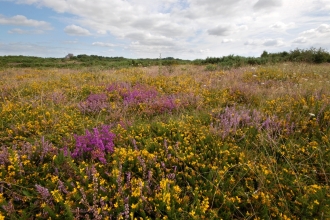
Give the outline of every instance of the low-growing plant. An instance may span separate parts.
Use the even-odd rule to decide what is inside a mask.
[[[95,127],[92,132],[86,130],[86,134],[81,136],[76,134],[74,137],[76,142],[73,151],[71,155],[73,158],[90,159],[95,161],[96,159],[103,163],[106,163],[106,159],[105,157],[107,153],[113,153],[114,149],[114,142],[115,134],[109,131],[110,126],[104,125],[99,129]]]
[[[302,219],[326,219],[330,214],[329,162],[330,106],[330,77],[327,65],[312,65],[304,63],[291,63],[257,66],[254,59],[245,60],[235,55],[222,58],[207,58],[208,64],[215,65],[223,71],[207,71],[204,66],[180,66],[172,72],[159,73],[157,67],[138,67],[116,70],[105,70],[95,67],[83,70],[35,69],[12,68],[1,72],[0,96],[0,219]],[[85,55],[73,58],[88,63],[89,59],[96,63],[110,60]],[[290,54],[282,53],[273,57],[284,59]],[[272,53],[264,53],[263,59],[272,59]],[[231,64],[231,68],[224,68],[218,63]],[[117,58],[121,62],[133,62]],[[147,63],[142,60],[135,63]],[[251,63],[244,67],[245,62]]]
[[[78,105],[79,110],[83,113],[88,114],[93,114],[101,112],[101,111],[106,109],[108,107],[107,100],[108,99],[106,94],[102,93],[104,94],[90,94],[85,101],[80,102]]]
[[[210,71],[215,71],[217,68],[215,65],[209,64],[207,66],[206,64],[205,70]]]

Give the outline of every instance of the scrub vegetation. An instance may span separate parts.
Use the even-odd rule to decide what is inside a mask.
[[[327,219],[330,215],[330,67],[328,63],[318,64],[311,62],[267,62],[262,65],[222,65],[219,61],[209,62],[210,58],[200,63],[162,65],[161,71],[157,66],[103,69],[90,67],[73,69],[57,68],[35,68],[5,67],[0,72],[0,219],[321,219]],[[266,53],[264,58],[273,56]]]
[[[122,57],[107,57],[92,55],[81,54],[76,56],[69,54],[64,58],[45,58],[26,56],[0,56],[0,68],[10,68],[14,67],[19,68],[50,68],[80,69],[99,70],[116,69],[136,67],[146,67],[163,65],[169,67],[169,66],[190,64],[197,65],[208,65],[208,69],[217,69],[221,70],[240,67],[248,65],[258,65],[273,64],[287,62],[293,62],[297,63],[302,62],[313,64],[324,63],[330,63],[330,53],[321,48],[311,48],[309,49],[297,49],[287,52],[285,51],[277,53],[269,53],[265,51],[258,57],[247,57],[231,55],[220,57],[209,57],[205,59],[185,60],[171,57],[151,59],[130,59]]]

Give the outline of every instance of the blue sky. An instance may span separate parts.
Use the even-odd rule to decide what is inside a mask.
[[[161,52],[162,57],[173,57],[187,59],[218,57],[232,54],[247,56],[259,56],[265,50],[269,52],[289,51],[298,48],[303,49],[312,47],[330,50],[330,0],[202,0],[95,0],[0,0],[0,55],[24,55],[44,57],[64,57],[67,53],[80,54],[92,54],[104,56],[122,56],[130,58],[157,58]]]

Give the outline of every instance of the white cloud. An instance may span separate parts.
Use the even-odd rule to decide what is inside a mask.
[[[20,35],[29,34],[41,34],[45,32],[41,30],[25,30],[18,28],[14,28],[16,29],[12,29],[7,32],[10,34],[22,34]]]
[[[329,17],[330,15],[330,1],[328,0],[314,0],[313,3],[313,5],[307,10],[309,15],[312,16],[325,17]]]
[[[107,31],[105,30],[98,30],[97,33],[102,35],[106,35],[107,33]]]
[[[280,0],[258,0],[258,2],[252,7],[256,10],[264,10],[273,9],[273,8],[282,6],[282,1]]]
[[[330,25],[326,24],[321,24],[316,30],[320,33],[329,33],[330,31]]]
[[[144,56],[151,57],[155,57],[155,58],[159,57],[160,52],[162,55],[162,57],[172,56],[173,52],[173,50],[177,50],[176,51],[177,56],[179,54],[186,53],[187,51],[188,50],[182,47],[176,47],[157,45],[142,45],[137,42],[133,42],[128,46],[124,48],[132,52],[138,57],[146,57]]]
[[[316,29],[310,29],[306,31],[304,31],[301,33],[299,34],[302,36],[309,36],[309,37],[314,35],[318,33],[317,32]]]
[[[226,36],[242,31],[248,30],[248,27],[245,25],[238,26],[232,25],[220,25],[216,27],[208,30],[208,34],[211,35],[222,36]]]
[[[313,38],[318,37],[318,36],[330,33],[330,25],[326,24],[322,24],[320,25],[316,28],[312,29],[310,29],[301,33],[300,35],[303,36]]]
[[[15,1],[19,4],[30,4],[28,5],[34,4],[38,6],[39,7],[43,7],[43,6],[51,8],[58,12],[62,13],[66,11],[70,5],[69,4],[71,3],[64,0],[59,0],[55,1],[49,0],[17,0]]]
[[[150,19],[150,17],[146,16],[145,17],[139,18],[132,22],[132,26],[137,27],[135,28],[139,28],[148,29],[153,27],[157,24],[157,20],[153,19]]]
[[[235,41],[236,40],[230,39],[224,39],[223,38],[222,43],[231,43]]]
[[[271,47],[280,46],[284,45],[284,42],[280,39],[255,39],[253,40],[249,40],[244,43],[244,45],[249,46],[262,46]]]
[[[257,39],[253,40],[249,40],[244,43],[244,45],[249,46],[257,46],[262,44],[262,41],[260,40],[255,40]]]
[[[47,55],[49,58],[51,53],[49,53],[50,49],[48,47],[39,45],[38,44],[24,43],[7,43],[9,44],[4,44],[0,45],[1,49],[0,51],[0,55],[25,55],[42,56],[46,57]]]
[[[268,47],[269,46],[279,46],[284,44],[282,40],[276,39],[268,39],[264,41],[263,44],[263,45]]]
[[[244,31],[248,30],[248,26],[246,25],[241,25],[237,27],[237,31]]]
[[[210,0],[188,0],[187,2],[188,2],[190,7],[185,10],[183,10],[183,15],[187,18],[192,19],[196,19],[208,17],[224,17],[229,18],[240,14],[247,7],[241,7],[247,3],[249,4],[249,0],[235,0],[237,1],[229,0],[216,0],[218,1]]]
[[[209,31],[207,32],[211,35],[221,36],[225,36],[229,35],[233,32],[233,28],[231,26],[227,25],[220,25],[215,28],[207,30]]]
[[[317,47],[315,48],[321,47],[325,49],[329,50],[330,40],[330,25],[328,24],[320,24],[315,28],[309,29],[305,31],[303,31],[291,42],[294,44],[306,44],[306,46],[313,47]]]
[[[139,44],[151,46],[175,46],[175,41],[171,38],[159,35],[153,35],[149,33],[137,32],[135,32],[133,33],[128,34],[124,37],[126,37],[133,40],[136,44]]]
[[[70,25],[65,27],[64,32],[68,34],[68,35],[79,36],[87,36],[92,34],[88,31],[88,30],[76,25]]]
[[[212,51],[209,49],[202,49],[198,52],[203,53],[210,53]]]
[[[285,24],[281,22],[278,22],[270,26],[270,28],[277,29],[283,29],[287,26]]]
[[[79,42],[74,40],[72,41],[63,41],[64,44],[77,44]]]
[[[295,23],[294,22],[286,23],[281,22],[277,22],[269,26],[272,29],[277,30],[275,29],[279,30],[283,30],[294,27],[295,25]]]
[[[108,47],[113,47],[117,45],[115,45],[110,43],[98,42],[94,42],[91,44],[95,46]]]
[[[297,37],[299,38],[295,38],[292,42],[295,44],[302,44],[307,42],[307,38],[305,37]]]
[[[23,26],[39,28],[45,30],[51,30],[52,28],[50,24],[48,22],[29,19],[22,15],[18,15],[11,17],[7,17],[0,14],[0,24],[4,25]]]

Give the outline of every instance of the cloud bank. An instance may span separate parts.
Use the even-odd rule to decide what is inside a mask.
[[[235,54],[247,56],[258,56],[266,49],[274,52],[303,47],[320,46],[330,50],[330,24],[329,20],[330,10],[330,0],[304,1],[304,4],[297,0],[284,1],[280,0],[240,0],[236,1],[228,0],[147,0],[142,2],[137,0],[90,1],[72,0],[12,0],[13,4],[26,5],[37,8],[51,10],[59,16],[63,26],[61,30],[67,37],[66,41],[78,41],[75,45],[84,47],[92,52],[108,53],[110,55],[117,53],[123,54],[128,57],[156,57],[161,53],[165,53],[169,56],[192,59],[208,56],[221,56],[231,54]],[[0,25],[10,26],[9,35],[37,34],[42,35],[44,31],[52,30],[55,25],[45,18],[41,20],[33,19],[28,13],[23,15],[5,16],[0,14]],[[19,27],[28,27],[35,28],[35,30],[26,30]],[[111,46],[111,53],[108,52]],[[56,26],[56,31],[60,30]]]

